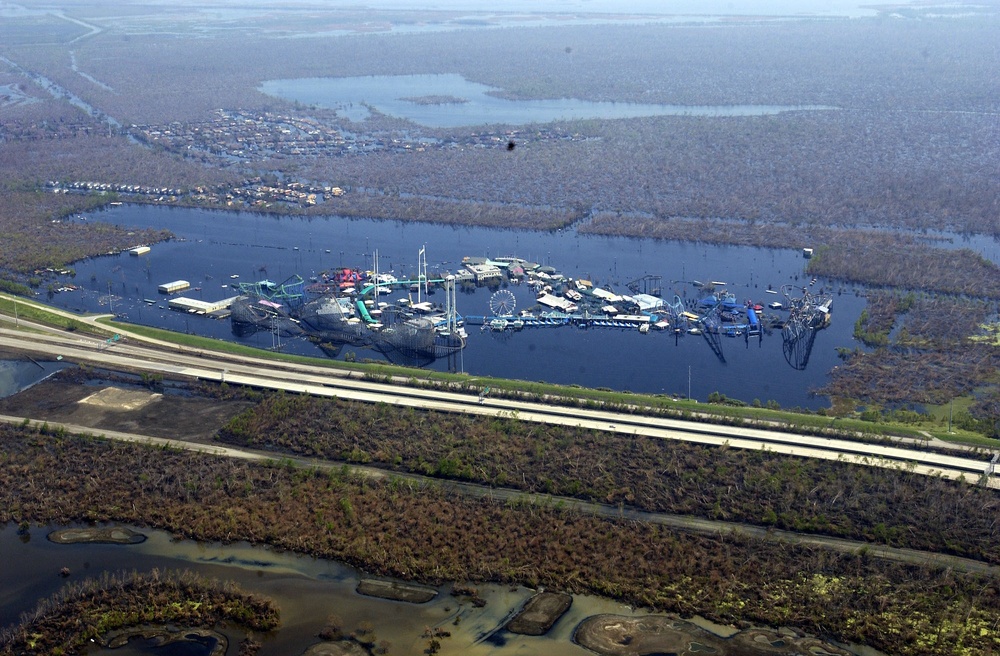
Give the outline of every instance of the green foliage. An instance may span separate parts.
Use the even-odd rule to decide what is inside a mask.
[[[879,330],[872,330],[868,329],[869,319],[868,309],[866,307],[861,313],[854,326],[854,331],[853,335],[855,339],[872,348],[883,346],[889,345],[889,329],[891,329],[891,323],[887,329]]]
[[[882,415],[881,411],[877,408],[868,408],[861,413],[860,417],[862,421],[874,423],[878,423],[882,421]]]
[[[456,476],[460,468],[460,464],[457,460],[449,458],[441,458],[438,462],[435,472],[436,475],[446,478],[452,478]]]
[[[708,403],[738,407],[746,407],[748,403],[737,399],[729,398],[725,395],[716,391],[709,394],[707,399]]]
[[[347,497],[341,497],[338,503],[345,519],[350,523],[354,521],[355,517],[355,511],[350,499]]]
[[[12,294],[25,297],[34,297],[34,292],[30,286],[19,283],[6,276],[0,277],[0,291],[6,292]]]

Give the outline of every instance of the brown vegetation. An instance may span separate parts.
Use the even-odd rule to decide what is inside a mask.
[[[846,363],[831,371],[829,382],[816,392],[825,396],[859,399],[875,403],[898,404],[941,404],[959,396],[968,394],[981,385],[987,383],[995,383],[997,370],[1000,365],[1000,349],[986,347],[982,348],[965,347],[925,351],[880,348],[872,352],[854,351],[848,354]]]
[[[941,404],[956,397],[969,394],[978,388],[996,386],[996,370],[1000,363],[1000,349],[985,343],[977,343],[968,338],[981,333],[981,325],[991,313],[988,303],[975,299],[910,293],[904,294],[884,290],[868,293],[866,307],[855,324],[854,337],[875,351],[866,352],[859,349],[841,354],[847,365],[835,368],[830,374],[831,380],[817,392],[834,397],[855,399],[874,405]],[[989,404],[979,404],[977,419],[987,420],[981,431],[994,436],[997,432],[991,424],[1000,414],[988,415]]]
[[[977,298],[1000,299],[1000,266],[967,249],[951,251],[918,244],[901,248],[884,243],[889,240],[830,245],[821,249],[810,262],[807,270],[810,274],[874,286],[966,295]]]
[[[910,293],[904,294],[883,290],[877,290],[867,294],[867,305],[855,325],[855,338],[872,347],[887,346],[891,343],[898,347],[925,349],[962,346],[969,338],[982,332],[981,327],[991,312],[988,303],[975,299]],[[895,335],[890,334],[895,328],[899,328]]]
[[[307,213],[321,215],[334,211],[340,216],[350,216],[362,218],[388,218],[405,221],[415,221],[463,226],[487,227],[518,230],[555,230],[569,225],[582,218],[584,210],[580,208],[557,208],[510,204],[474,202],[444,198],[402,198],[396,195],[357,193],[350,193],[337,200],[335,206],[316,206]]]
[[[19,68],[1,74],[37,101],[6,106],[0,134],[0,169],[31,187],[44,179],[84,179],[159,186],[210,185],[249,172],[208,167],[196,148],[190,159],[129,143],[103,122],[36,88],[28,75],[42,75],[124,125],[206,121],[216,109],[282,113],[317,119],[345,130],[434,138],[467,133],[467,128],[433,130],[379,114],[358,125],[336,117],[330,109],[310,108],[261,94],[260,82],[288,76],[287,62],[296,62],[295,77],[452,72],[492,85],[506,98],[571,98],[685,105],[824,105],[839,109],[724,118],[688,116],[564,122],[557,129],[581,139],[533,141],[531,129],[522,129],[517,149],[459,147],[321,157],[289,157],[256,164],[258,171],[331,183],[352,190],[336,208],[312,208],[358,216],[515,228],[554,229],[596,213],[586,232],[776,246],[827,245],[809,271],[853,282],[1000,298],[998,268],[969,252],[942,253],[925,245],[867,235],[827,234],[830,225],[952,230],[969,233],[999,234],[998,179],[984,174],[997,159],[996,140],[969,141],[969,134],[991,134],[994,129],[988,81],[997,56],[987,45],[993,24],[962,20],[934,21],[773,22],[749,28],[741,23],[706,28],[659,25],[573,27],[527,30],[470,30],[352,39],[273,39],[249,27],[230,38],[190,32],[183,19],[159,35],[160,21],[139,11],[127,21],[106,19],[101,7],[90,7],[86,16],[105,30],[73,45],[72,57],[52,36],[82,30],[52,16],[8,21],[3,53]],[[42,253],[21,239],[18,270],[101,251],[96,246]],[[43,205],[27,214],[0,204],[0,218],[32,216],[31,230],[60,211]],[[287,30],[313,33],[318,19],[290,10],[281,14]],[[50,47],[28,47],[33,33]],[[495,58],[464,57],[487,48]],[[410,20],[388,11],[386,21]],[[489,126],[501,137],[508,126]]]
[[[247,540],[355,564],[375,573],[425,581],[483,580],[553,587],[574,592],[604,595],[663,611],[702,615],[726,623],[788,626],[869,645],[893,654],[953,654],[962,648],[982,654],[996,645],[991,623],[1000,609],[1000,591],[995,580],[877,560],[862,554],[845,554],[729,535],[696,537],[641,523],[609,521],[544,506],[469,499],[432,486],[416,488],[392,480],[381,482],[341,474],[227,460],[215,457],[91,439],[39,435],[26,428],[0,427],[3,461],[0,471],[0,521],[68,522],[89,520],[139,523],[206,540]]]
[[[234,418],[220,433],[220,439],[228,443],[285,453],[357,463],[534,492],[544,492],[642,509],[708,517],[954,553],[1000,564],[999,530],[990,519],[1000,503],[993,492],[944,480],[844,463],[790,457],[749,450],[707,447],[637,436],[622,436],[584,429],[542,425],[501,417],[490,419],[344,401],[278,394],[266,396],[259,405]]]
[[[670,218],[602,213],[578,228],[581,233],[586,233],[773,248],[790,248],[813,247],[817,253],[807,265],[808,274],[871,286],[967,295],[977,298],[1000,299],[1000,267],[968,249],[946,249],[932,245],[939,240],[908,233],[896,233],[851,229],[835,229],[818,225],[786,224],[752,221],[725,221],[709,219]]]
[[[62,654],[81,653],[94,641],[100,640],[110,632],[131,627],[168,624],[210,628],[221,622],[234,622],[253,631],[267,632],[279,626],[278,611],[271,601],[242,591],[233,583],[205,579],[189,572],[161,572],[154,570],[147,574],[104,574],[99,578],[89,578],[69,585],[50,598],[39,603],[35,610],[23,616],[21,622],[0,632],[0,654],[7,656],[26,653],[39,654]],[[240,653],[255,654],[256,649]]]
[[[261,94],[260,82],[289,76],[288,62],[295,62],[295,77],[310,77],[449,72],[497,87],[502,96],[516,98],[562,98],[685,105],[824,105],[840,109],[725,118],[686,116],[565,123],[566,130],[590,137],[582,141],[534,143],[519,139],[515,152],[475,148],[399,153],[375,153],[315,161],[293,158],[269,164],[285,173],[388,194],[401,203],[412,196],[571,209],[576,203],[605,212],[642,213],[667,221],[671,217],[725,217],[774,223],[953,229],[966,232],[997,233],[997,180],[983,174],[997,159],[994,140],[969,141],[969,134],[993,134],[990,74],[996,67],[996,53],[987,46],[993,25],[972,20],[936,21],[814,21],[721,25],[711,28],[661,25],[579,26],[525,30],[472,30],[348,39],[277,39],[248,30],[207,39],[211,31],[185,35],[186,25],[172,26],[166,36],[141,19],[140,38],[117,20],[102,33],[73,46],[76,71],[63,48],[27,48],[10,41],[5,53],[25,70],[40,73],[127,125],[204,120],[217,109],[330,114]],[[431,130],[384,117],[377,126],[434,137],[468,130]],[[316,19],[288,13],[288,29],[314,30]],[[370,130],[376,126],[341,121],[345,131]],[[486,48],[495,57],[467,57]],[[101,22],[98,8],[87,19]]]
[[[113,138],[98,135],[43,141],[0,143],[0,188],[0,222],[3,238],[0,242],[0,268],[26,274],[48,267],[62,268],[78,260],[168,238],[170,233],[161,230],[135,229],[93,221],[88,223],[59,221],[69,215],[94,209],[115,200],[115,196],[96,193],[88,195],[54,194],[44,190],[46,180],[77,174],[80,179],[133,183],[150,180],[180,179],[184,176],[169,174],[171,170],[190,169],[190,165],[155,156],[119,137]]]

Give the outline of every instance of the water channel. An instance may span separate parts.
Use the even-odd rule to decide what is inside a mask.
[[[265,279],[280,282],[297,273],[304,278],[343,265],[372,269],[372,254],[378,248],[380,268],[402,278],[415,276],[419,248],[425,244],[430,271],[459,269],[463,256],[515,255],[553,266],[568,276],[591,279],[627,294],[626,283],[647,275],[659,275],[663,296],[695,300],[703,295],[691,281],[720,281],[739,298],[765,303],[781,297],[764,291],[785,284],[809,286],[802,251],[765,249],[577,235],[574,231],[535,233],[332,217],[305,218],[144,206],[119,206],[74,219],[169,229],[179,238],[153,246],[149,253],[137,257],[122,253],[76,262],[75,277],[62,279],[81,288],[52,295],[48,302],[74,311],[113,312],[124,321],[242,342],[262,348],[280,347],[283,351],[322,357],[323,352],[305,339],[279,340],[267,330],[243,337],[234,335],[229,321],[167,310],[167,297],[157,292],[158,285],[177,280],[188,280],[192,287],[181,295],[213,302],[235,295],[235,283]],[[851,330],[865,303],[856,290],[820,279],[809,289],[833,292],[832,325],[817,333],[806,367],[796,370],[784,357],[780,330],[759,339],[723,338],[717,355],[702,336],[651,331],[644,335],[633,329],[538,328],[499,334],[470,325],[468,347],[452,358],[436,360],[430,367],[482,375],[685,396],[703,400],[715,390],[735,399],[776,401],[783,407],[823,407],[827,402],[809,393],[826,382],[826,373],[839,363],[836,347],[854,347]],[[466,315],[489,315],[490,289],[458,294],[458,311]],[[510,285],[519,310],[533,306],[534,294],[527,286]],[[337,357],[382,358],[376,351],[344,348]]]

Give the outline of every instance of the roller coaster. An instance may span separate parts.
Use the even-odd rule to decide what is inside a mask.
[[[268,280],[254,282],[238,282],[238,289],[240,294],[251,298],[262,299],[277,303],[282,303],[292,306],[299,304],[304,300],[304,279],[296,273],[279,284]]]
[[[456,305],[454,278],[428,279],[422,276],[417,280],[375,279],[369,282],[352,298],[324,294],[307,302],[303,298],[303,279],[295,275],[279,285],[268,280],[238,285],[242,296],[232,306],[233,331],[243,335],[258,330],[268,330],[283,336],[305,335],[329,351],[336,352],[343,345],[372,348],[381,352],[392,362],[421,367],[436,358],[450,355],[464,348],[466,343]],[[447,293],[443,310],[423,301],[411,306],[401,303],[378,302],[379,293],[398,288],[409,290],[416,285],[426,291],[428,284],[443,284]]]
[[[809,292],[808,288],[801,288],[790,285],[783,285],[780,291],[786,299],[790,314],[782,329],[783,349],[784,356],[789,365],[798,370],[804,370],[808,364],[817,330],[827,326],[830,321],[830,309],[832,297],[824,295],[815,296]],[[794,295],[801,289],[801,296]]]

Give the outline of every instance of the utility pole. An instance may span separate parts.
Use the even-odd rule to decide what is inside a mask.
[[[688,371],[688,401],[692,400],[691,399],[691,367],[689,364]]]

